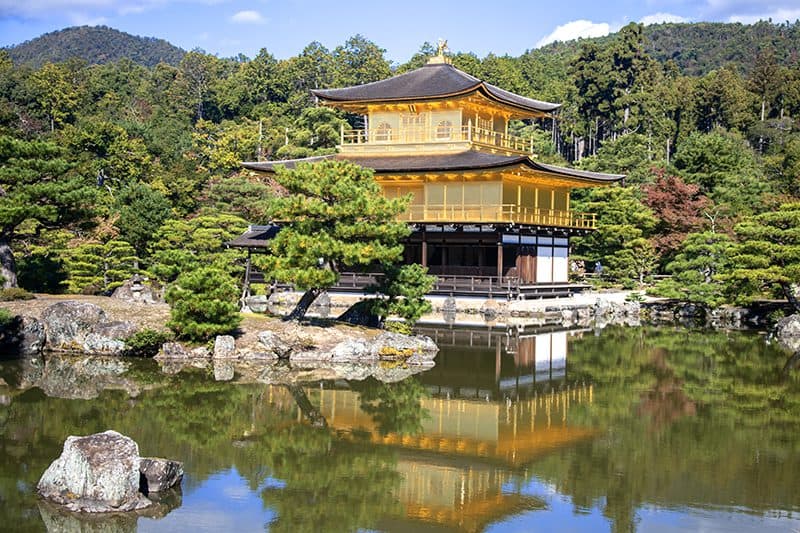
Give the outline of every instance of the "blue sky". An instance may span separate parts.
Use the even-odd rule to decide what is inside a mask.
[[[264,47],[280,59],[296,55],[310,42],[319,41],[330,49],[342,43],[350,36],[360,33],[387,50],[387,57],[394,62],[404,62],[426,41],[435,43],[438,38],[448,38],[450,50],[475,52],[482,57],[489,53],[517,55],[551,41],[607,34],[629,22],[696,21],[752,22],[770,17],[775,22],[800,20],[800,0],[566,0],[559,2],[528,0],[464,0],[456,1],[404,0],[388,2],[375,0],[0,0],[0,46],[16,44],[50,31],[70,26],[103,24],[132,34],[163,38],[187,50],[198,48],[225,58],[241,53],[251,57]]]

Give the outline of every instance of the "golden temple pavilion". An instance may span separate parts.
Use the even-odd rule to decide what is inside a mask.
[[[411,205],[401,217],[412,225],[413,232],[405,244],[405,262],[423,264],[438,278],[434,294],[477,294],[516,297],[570,294],[576,287],[568,283],[570,237],[591,231],[595,226],[594,216],[571,210],[570,193],[573,188],[611,185],[625,176],[582,171],[537,162],[532,141],[509,134],[510,121],[551,117],[560,105],[516,95],[456,69],[441,52],[418,69],[380,81],[352,87],[312,91],[321,104],[364,116],[364,129],[342,129],[337,154],[294,160],[243,163],[244,168],[271,174],[279,164],[290,168],[301,162],[315,162],[326,158],[345,159],[372,169],[386,196],[412,195]],[[230,244],[255,249],[268,237],[270,227],[251,227],[249,232]],[[356,289],[370,281],[358,273],[342,276],[342,286]]]

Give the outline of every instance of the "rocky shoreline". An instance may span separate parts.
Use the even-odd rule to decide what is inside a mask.
[[[213,346],[193,346],[178,342],[166,342],[155,357],[160,361],[176,363],[187,360],[260,362],[286,360],[294,364],[315,363],[348,364],[402,361],[404,365],[430,366],[439,348],[427,337],[406,335],[343,324],[321,326],[282,321],[265,317],[249,317],[235,335],[218,335],[213,341]],[[65,300],[50,304],[32,315],[19,314],[3,332],[2,340],[4,352],[23,357],[35,357],[47,352],[92,355],[124,356],[129,348],[124,340],[143,328],[131,320],[117,320],[96,303],[73,300]],[[140,312],[147,313],[149,306],[141,305]]]
[[[403,335],[345,324],[325,325],[298,324],[260,315],[247,314],[237,334],[218,336],[208,346],[192,346],[176,342],[165,343],[156,357],[168,367],[179,367],[189,360],[205,361],[220,369],[219,376],[229,375],[223,362],[249,364],[268,361],[286,360],[297,366],[312,362],[324,365],[402,361],[407,365],[431,366],[438,349],[429,338]],[[421,323],[449,326],[460,325],[495,327],[590,327],[601,328],[611,325],[638,326],[643,323],[721,329],[769,329],[775,311],[785,312],[787,307],[779,303],[766,303],[747,308],[727,307],[712,309],[676,301],[626,299],[624,293],[547,301],[513,301],[442,298],[434,302],[434,312],[422,318]],[[28,310],[26,304],[4,305],[18,315],[4,333],[2,339],[4,351],[27,357],[53,352],[119,356],[126,353],[125,339],[138,330],[160,323],[162,330],[169,310],[164,304],[123,303],[128,314],[120,312],[119,300],[98,297],[69,300],[51,297],[48,306],[39,301]],[[793,335],[791,328],[777,328],[772,336],[777,340]],[[343,304],[324,295],[323,307]],[[791,340],[783,345],[794,346]]]

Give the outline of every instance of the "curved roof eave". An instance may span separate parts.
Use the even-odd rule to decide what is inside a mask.
[[[613,183],[624,180],[627,175],[621,174],[614,174],[595,172],[563,167],[541,163],[526,157],[527,160],[525,164],[534,170],[556,174],[561,176],[602,183]]]
[[[527,156],[507,156],[467,150],[468,151],[445,155],[395,156],[379,156],[332,154],[301,159],[264,162],[246,162],[241,165],[250,170],[266,172],[274,172],[277,166],[293,168],[300,163],[312,163],[332,158],[348,160],[367,168],[372,168],[376,173],[389,174],[483,170],[497,170],[522,165],[536,171],[567,178],[601,184],[615,183],[624,179],[626,175],[593,172],[540,163]]]
[[[319,94],[316,90],[310,91],[324,102],[338,103],[343,104],[348,103],[364,105],[375,103],[412,102],[424,100],[440,100],[468,95],[477,92],[494,102],[515,108],[525,113],[551,113],[561,108],[562,104],[536,100],[514,94],[487,83],[481,82],[474,86],[458,92],[446,93],[434,95],[384,98],[354,99],[336,98]],[[506,93],[515,98],[503,97],[501,93]],[[522,103],[527,100],[531,103]]]
[[[409,72],[385,79],[356,86],[330,89],[315,89],[310,92],[324,102],[344,104],[348,103],[365,105],[371,103],[408,102],[427,100],[437,100],[456,97],[478,92],[493,101],[513,107],[523,112],[546,113],[551,112],[559,108],[562,104],[540,101],[515,94],[483,81],[460,70],[449,64],[429,64]]]

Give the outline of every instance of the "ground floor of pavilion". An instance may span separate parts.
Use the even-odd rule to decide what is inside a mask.
[[[570,283],[570,262],[569,257],[570,237],[587,232],[581,229],[511,224],[412,224],[412,233],[405,242],[404,264],[422,264],[436,279],[431,295],[474,296],[515,299],[568,296],[584,289],[586,285]],[[232,247],[247,249],[248,257],[244,291],[248,294],[250,283],[271,283],[254,268],[250,259],[253,253],[267,253],[269,241],[279,229],[275,226],[251,226],[245,234],[227,244]],[[377,281],[381,274],[378,270],[368,268],[343,272],[338,285],[331,290],[345,292],[360,292]]]

